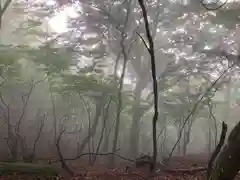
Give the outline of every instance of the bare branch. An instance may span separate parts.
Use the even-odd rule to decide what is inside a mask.
[[[216,2],[213,3],[217,6],[216,7],[212,7],[212,8],[208,5],[210,4],[205,4],[203,1],[205,0],[201,0],[200,2],[203,7],[208,10],[212,11],[217,10],[223,7],[228,1],[229,0],[225,0],[225,2],[221,3],[223,4],[218,5],[220,2],[220,0],[219,0]]]
[[[144,45],[150,54],[150,50],[146,42],[142,36],[137,32],[136,33],[141,39],[144,44]]]
[[[28,92],[22,95],[22,100],[23,106],[22,111],[20,115],[19,119],[17,123],[16,131],[19,133],[21,123],[24,117],[28,103],[30,99],[30,97],[35,87],[46,79],[45,77],[44,79],[37,81],[34,83],[32,79],[30,83],[30,88]]]
[[[171,158],[174,151],[182,136],[182,133],[186,124],[189,120],[191,117],[196,111],[199,106],[199,105],[203,99],[212,89],[212,88],[216,86],[217,84],[228,72],[230,70],[238,63],[238,60],[236,61],[221,73],[221,74],[207,89],[200,97],[196,103],[194,105],[192,109],[184,121],[182,127],[180,131],[179,137],[175,144],[174,145],[168,157],[166,162],[168,163]]]
[[[0,85],[0,87],[3,87],[4,83],[5,85],[6,79],[7,78],[3,78],[3,81]]]
[[[2,25],[2,18],[5,12],[9,6],[12,1],[13,0],[6,0],[6,3],[5,1],[3,8],[0,3],[0,29]]]
[[[84,156],[89,155],[101,156],[105,156],[112,155],[120,158],[121,159],[131,162],[135,162],[135,160],[124,157],[120,155],[115,152],[111,152],[107,153],[84,153],[80,155],[73,158],[66,158],[63,160],[67,161],[71,161],[76,160]],[[120,149],[116,150],[119,151],[119,150]]]
[[[0,92],[0,99],[3,104],[7,109],[9,105],[7,104],[3,97],[2,92]]]

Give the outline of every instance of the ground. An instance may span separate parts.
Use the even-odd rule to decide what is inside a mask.
[[[122,164],[115,168],[108,168],[102,164],[98,164],[91,166],[81,165],[80,160],[75,165],[74,170],[76,175],[73,177],[67,177],[63,179],[72,179],[78,180],[76,179],[99,180],[133,180],[137,179],[142,180],[150,179],[155,180],[180,180],[184,179],[195,180],[205,180],[205,174],[208,160],[208,156],[201,154],[194,154],[196,155],[178,156],[173,157],[168,167],[163,170],[159,171],[150,178],[148,176],[148,172],[147,167],[137,168],[130,167],[126,173],[126,164]],[[240,177],[237,177],[236,180],[240,180]],[[78,168],[76,165],[78,163]],[[6,179],[5,177],[1,179]]]

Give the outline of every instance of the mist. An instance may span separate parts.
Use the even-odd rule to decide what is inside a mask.
[[[22,1],[4,2],[1,10],[0,47],[0,140],[0,161],[9,162],[22,162],[38,164],[49,164],[71,172],[78,171],[79,167],[96,167],[119,168],[134,164],[139,157],[144,156],[152,157],[154,150],[153,119],[154,113],[158,112],[156,127],[157,164],[163,164],[167,158],[173,165],[179,158],[184,162],[187,158],[193,160],[202,159],[206,165],[221,138],[222,122],[228,125],[227,136],[239,121],[240,83],[239,74],[239,30],[237,17],[238,1],[234,2],[230,1],[216,11],[210,10],[200,2],[160,1],[144,1],[150,27],[151,38],[153,38],[157,88],[157,110],[154,102],[156,96],[153,86],[151,53],[142,10],[137,1],[131,0],[113,2],[105,0],[93,2],[87,1]]]

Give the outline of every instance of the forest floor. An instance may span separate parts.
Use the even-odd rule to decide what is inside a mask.
[[[130,164],[122,164],[115,168],[108,168],[102,164],[97,164],[93,166],[87,166],[79,162],[77,162],[74,166],[71,167],[74,171],[76,175],[73,177],[69,177],[61,178],[59,179],[82,180],[148,180],[146,179],[155,180],[205,180],[206,170],[208,159],[207,155],[201,155],[196,155],[178,156],[172,158],[168,166],[163,169],[159,170],[156,174],[149,176],[148,167],[134,168],[133,165],[126,172],[126,166]],[[13,179],[13,177],[2,177],[0,180]],[[16,179],[33,179],[27,176],[26,176],[21,178]],[[240,180],[240,176],[235,178],[236,180]]]
[[[167,167],[159,171],[155,174],[149,177],[148,168],[146,167],[138,168],[131,168],[126,173],[126,165],[124,165],[114,169],[109,168],[105,168],[104,165],[97,165],[93,167],[81,167],[85,169],[76,173],[79,174],[84,174],[85,173],[85,179],[92,180],[148,180],[146,179],[156,180],[205,180],[206,170],[208,159],[207,155],[201,155],[190,155],[178,157],[173,157],[171,161]],[[77,176],[72,179],[84,179],[84,177]],[[240,180],[240,176],[235,178],[236,180]]]

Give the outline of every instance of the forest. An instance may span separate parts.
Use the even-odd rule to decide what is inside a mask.
[[[239,0],[76,0],[0,0],[0,179],[69,179],[130,180],[134,179],[171,180],[227,180],[240,179],[240,120],[238,112],[240,108],[240,4]]]

